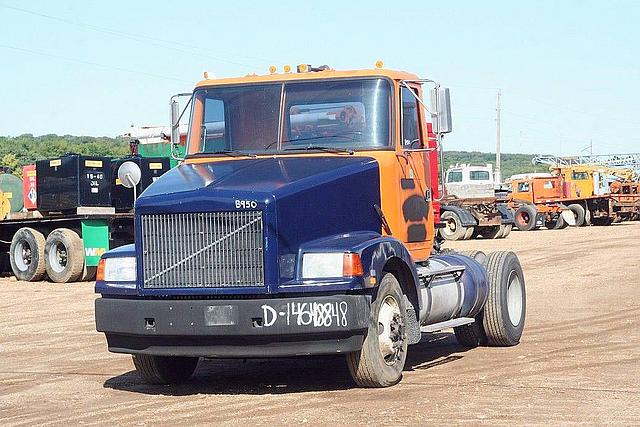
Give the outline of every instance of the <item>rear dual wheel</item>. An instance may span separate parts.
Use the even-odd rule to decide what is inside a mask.
[[[441,221],[444,225],[444,227],[439,229],[440,235],[447,240],[464,240],[470,238],[473,231],[473,227],[464,227],[460,218],[455,212],[446,211],[441,214]],[[466,237],[468,233],[469,237]]]
[[[508,251],[492,252],[484,258],[474,257],[486,266],[489,285],[488,299],[482,311],[477,315],[474,323],[454,328],[454,332],[459,343],[464,346],[473,347],[480,345],[507,346],[512,346],[519,343],[524,327],[526,311],[526,297],[524,276],[518,257],[512,252]]]
[[[25,227],[18,230],[14,235],[10,246],[9,257],[11,266],[13,273],[18,280],[27,281],[38,281],[42,279],[45,273],[45,239],[43,234],[33,228]]]
[[[567,224],[561,214],[555,214],[550,220],[546,221],[545,222],[545,226],[546,228],[551,230],[551,229],[555,230],[567,228]]]
[[[487,227],[483,227],[479,233],[481,235],[487,239],[497,239],[506,237],[511,231],[511,224],[500,224],[502,225]]]
[[[578,204],[572,204],[567,207],[571,210],[575,218],[575,226],[578,227],[586,225],[586,214],[585,209],[582,205]]]
[[[78,281],[82,278],[84,271],[84,252],[82,239],[75,231],[68,229],[60,228],[52,231],[49,235],[46,240],[44,253],[46,261],[46,270],[47,274],[52,281],[58,283],[66,283]]]

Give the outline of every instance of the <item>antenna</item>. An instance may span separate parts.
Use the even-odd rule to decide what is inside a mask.
[[[498,184],[502,181],[501,172],[501,116],[500,118],[501,110],[501,91],[499,88],[497,93],[496,116],[496,163],[494,175],[494,183]]]

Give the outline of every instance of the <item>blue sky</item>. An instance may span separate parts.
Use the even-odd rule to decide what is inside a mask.
[[[593,141],[593,153],[640,152],[640,2],[636,1],[437,1],[321,1],[224,2],[208,1],[159,2],[155,1],[0,1],[0,87],[3,95],[0,107],[0,135],[36,134],[119,135],[131,124],[165,124],[168,120],[168,97],[177,92],[189,91],[205,70],[221,77],[267,72],[269,65],[328,64],[337,69],[371,68],[378,58],[389,68],[411,71],[451,87],[455,131],[444,140],[448,149],[493,151],[495,146],[495,100],[498,87],[502,92],[502,144],[504,152],[577,154]]]

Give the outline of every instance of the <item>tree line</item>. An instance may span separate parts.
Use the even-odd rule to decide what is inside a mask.
[[[0,165],[10,168],[13,173],[21,175],[22,166],[33,163],[37,160],[57,157],[69,153],[115,157],[120,157],[128,154],[129,150],[128,142],[123,138],[78,136],[49,134],[51,135],[34,136],[30,134],[25,134],[20,136],[10,137],[0,137]],[[502,177],[508,177],[514,174],[537,171],[531,162],[533,156],[528,154],[507,154],[502,154]],[[466,163],[478,165],[489,163],[495,164],[495,155],[490,153],[459,151],[445,151],[445,168],[456,163]],[[544,166],[537,166],[538,172],[547,171]]]

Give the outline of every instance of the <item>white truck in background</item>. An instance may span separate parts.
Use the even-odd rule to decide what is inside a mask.
[[[445,174],[445,196],[442,201],[441,210],[441,222],[445,225],[439,229],[441,237],[447,240],[465,240],[481,236],[485,238],[505,238],[510,234],[514,220],[514,213],[508,206],[505,200],[496,196],[496,187],[492,164],[481,166],[466,164],[457,164],[448,168]]]

